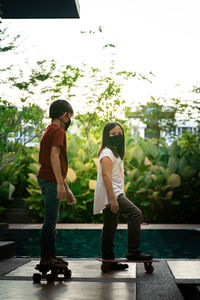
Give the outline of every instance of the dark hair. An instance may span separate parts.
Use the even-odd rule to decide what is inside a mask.
[[[102,141],[99,152],[98,153],[98,157],[105,146],[106,147],[110,149],[116,157],[120,156],[121,159],[123,159],[125,154],[125,142],[124,131],[122,127],[119,123],[115,122],[108,122],[105,126],[103,130]],[[123,144],[122,149],[117,151],[116,147],[115,147],[111,144],[110,137],[109,133],[110,131],[111,130],[117,126],[119,126],[121,128],[123,135]]]
[[[54,101],[50,106],[49,111],[49,116],[52,120],[58,118],[66,112],[71,113],[72,115],[74,114],[72,106],[65,100],[58,100]]]

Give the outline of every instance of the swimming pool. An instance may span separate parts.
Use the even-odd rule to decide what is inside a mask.
[[[193,229],[180,229],[176,230],[160,229],[150,229],[148,230],[141,230],[141,244],[140,249],[144,252],[152,254],[154,258],[200,258],[200,231]],[[101,256],[100,246],[101,240],[101,229],[57,229],[56,246],[57,255],[72,258],[90,258],[96,256]],[[40,257],[40,235],[41,231],[38,229],[5,229],[0,231],[0,241],[16,241],[16,256],[20,257],[24,256],[35,257]],[[115,236],[115,253],[116,257],[125,257],[127,249],[127,231],[124,229],[118,229]]]

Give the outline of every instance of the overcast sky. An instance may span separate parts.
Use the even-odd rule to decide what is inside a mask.
[[[21,48],[26,49],[24,54],[18,60],[26,58],[33,60],[53,58],[62,63],[79,64],[84,61],[94,66],[106,66],[113,57],[117,68],[147,73],[152,71],[156,76],[152,85],[139,83],[139,85],[134,87],[134,91],[130,88],[127,92],[135,93],[135,97],[142,99],[145,95],[166,95],[175,96],[181,92],[187,94],[192,85],[200,81],[200,41],[199,37],[200,21],[200,0],[194,0],[79,0],[80,6],[80,19],[52,20],[4,20],[4,23],[9,25],[12,32],[20,33],[25,40]],[[101,46],[107,43],[115,44],[116,48],[103,50]],[[91,30],[96,32],[96,34],[80,34],[81,30],[86,31]],[[102,34],[97,31],[100,25],[103,30]],[[12,55],[10,59],[12,62]]]

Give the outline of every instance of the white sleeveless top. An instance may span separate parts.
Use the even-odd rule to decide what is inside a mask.
[[[106,148],[103,148],[100,154],[98,164],[98,171],[97,180],[94,197],[94,201],[93,214],[97,214],[101,213],[104,208],[109,204],[109,202],[102,176],[102,166],[101,161],[103,157],[109,157],[113,163],[112,167],[111,176],[112,184],[114,193],[116,198],[121,194],[124,194],[124,171],[123,162],[120,157],[116,157],[113,153],[109,148],[105,147]]]

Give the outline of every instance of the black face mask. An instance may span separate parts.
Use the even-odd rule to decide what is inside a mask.
[[[71,123],[71,119],[70,118],[68,122],[64,122],[62,119],[58,119],[65,124],[65,130],[66,132],[69,127]]]
[[[71,123],[71,119],[69,119],[69,121],[65,123],[65,130],[66,132],[69,127]]]
[[[124,139],[123,135],[119,134],[119,135],[110,136],[110,138],[111,144],[117,148],[118,152],[122,149],[123,145]]]

